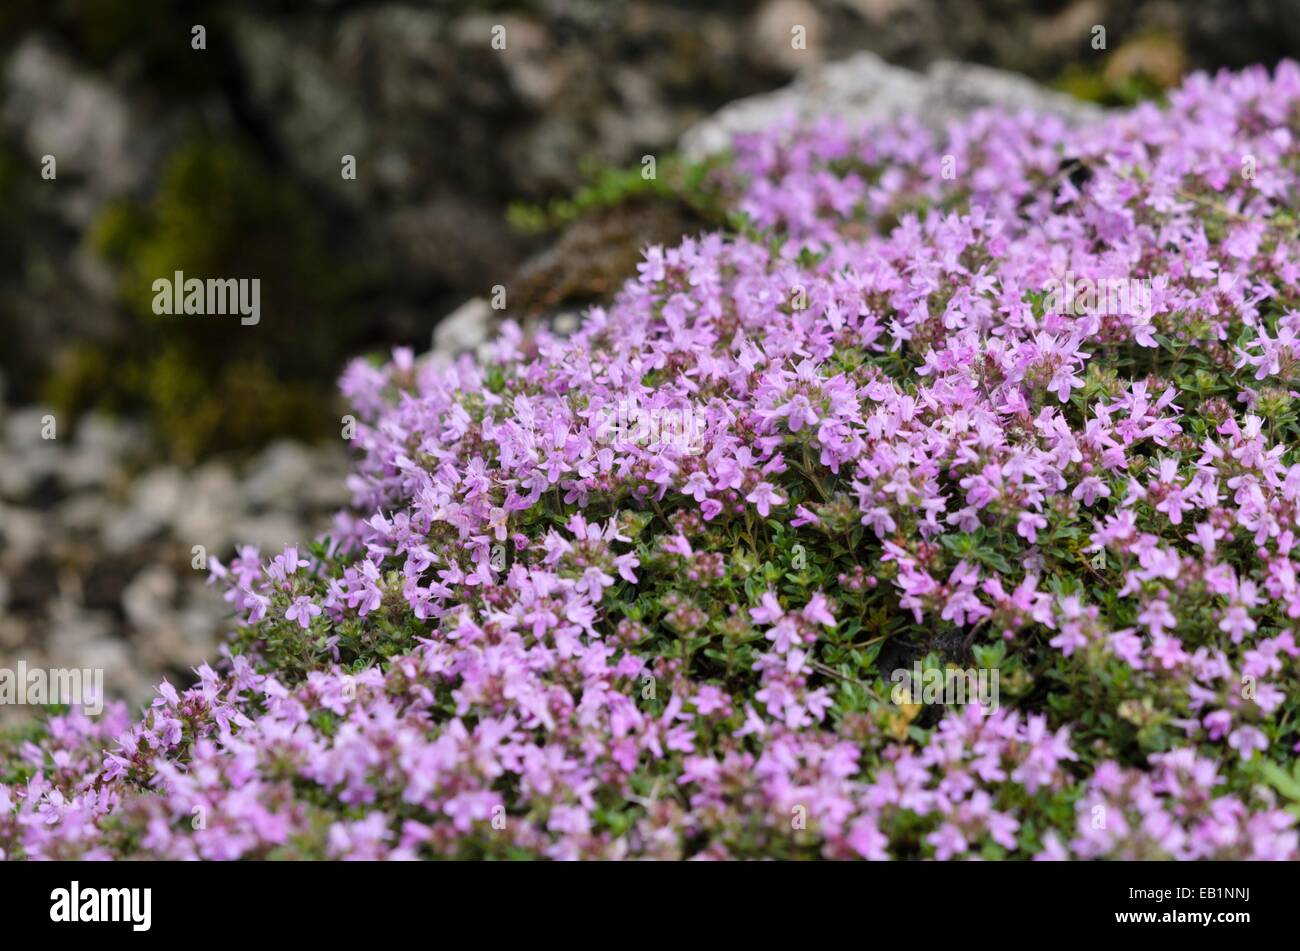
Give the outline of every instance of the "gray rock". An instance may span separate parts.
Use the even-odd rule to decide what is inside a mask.
[[[29,509],[0,503],[0,539],[3,543],[3,561],[12,564],[20,564],[31,559],[41,548],[44,540],[48,537],[48,529],[41,514]]]
[[[814,5],[806,0],[767,0],[756,13],[752,25],[754,41],[763,60],[775,64],[791,74],[825,59],[825,25],[821,15]],[[796,47],[795,29],[801,30]]]
[[[519,16],[474,15],[463,18],[457,25],[458,38],[469,47],[480,46],[492,37],[492,28],[498,24],[506,30],[507,47],[502,58],[512,88],[524,102],[536,109],[544,109],[559,95],[569,77],[565,57],[554,55],[551,40],[542,24]]]
[[[0,651],[7,652],[17,650],[27,641],[28,625],[18,618],[0,612]],[[1,662],[0,666],[6,666]]]
[[[550,319],[549,328],[551,332],[561,336],[566,336],[575,332],[580,325],[582,315],[579,311],[571,310],[565,310],[557,313]]]
[[[302,488],[315,478],[316,466],[313,456],[305,446],[282,439],[263,450],[251,464],[248,473],[241,486],[241,493],[251,507],[272,507],[282,510],[296,510]]]
[[[344,180],[340,173],[342,156],[351,154],[363,162],[370,150],[370,122],[362,104],[337,73],[338,66],[323,61],[310,44],[267,18],[242,14],[235,17],[234,36],[250,80],[250,93],[263,109],[277,117],[279,132],[292,147],[286,154],[301,163],[301,172],[348,200],[359,200],[364,193],[356,181]]]
[[[0,456],[0,498],[15,500],[26,500],[35,487],[37,476],[36,470],[14,453]]]
[[[193,545],[203,545],[210,554],[224,551],[239,540],[231,535],[231,525],[245,513],[245,503],[241,489],[232,472],[223,465],[210,463],[195,471],[189,482],[186,504],[177,512],[173,522],[173,533],[183,551],[189,552]]]
[[[165,627],[175,619],[172,606],[178,587],[175,574],[160,565],[154,565],[141,570],[122,593],[122,604],[129,622],[140,628],[156,628]]]
[[[270,446],[238,472],[218,459],[189,470],[156,466],[136,476],[134,464],[149,457],[150,444],[138,428],[104,417],[86,416],[75,431],[50,442],[41,438],[43,407],[0,412],[0,667],[10,656],[45,665],[104,668],[106,690],[137,705],[148,701],[154,685],[166,675],[215,658],[218,641],[235,623],[229,606],[191,563],[191,547],[201,543],[210,555],[227,558],[236,545],[252,543],[269,556],[288,544],[301,544],[328,527],[331,514],[349,500],[345,481],[351,458],[342,443],[313,447],[285,441]],[[0,710],[0,723],[31,718],[29,713]]]
[[[110,505],[103,521],[101,529],[101,536],[106,550],[115,555],[119,555],[138,545],[148,538],[159,532],[159,525],[144,523],[132,510],[120,506]]]
[[[315,513],[324,517],[319,525],[322,529],[335,511],[350,503],[351,495],[346,484],[346,479],[351,469],[351,460],[344,446],[326,445],[314,448],[315,470],[313,478],[304,486],[302,499],[308,514]]]
[[[433,353],[449,356],[474,349],[490,337],[493,319],[493,311],[487,300],[475,297],[467,301],[442,320],[435,329],[433,336]]]
[[[186,588],[187,602],[179,612],[169,615],[168,623],[139,631],[134,640],[141,663],[155,669],[179,668],[184,669],[196,666],[204,660],[215,662],[215,648],[220,635],[233,626],[234,622],[228,605],[212,590],[199,585],[191,585]]]
[[[232,535],[243,545],[253,545],[265,556],[276,554],[288,544],[301,544],[310,540],[301,522],[285,514],[275,513],[242,519],[232,526]]]
[[[937,61],[925,74],[890,65],[874,54],[863,52],[842,61],[807,69],[789,86],[775,92],[736,101],[687,131],[679,143],[686,156],[697,160],[725,150],[736,134],[757,131],[792,116],[805,120],[834,116],[854,125],[865,125],[913,115],[936,128],[977,108],[995,106],[1011,110],[1029,109],[1057,115],[1070,122],[1084,122],[1102,114],[1100,108],[1045,89],[1022,76],[978,65]]]
[[[147,534],[158,528],[170,526],[184,506],[188,506],[191,500],[187,491],[186,480],[181,470],[173,465],[148,471],[136,480],[131,489],[131,514],[141,522],[142,530]]]
[[[120,460],[135,452],[141,452],[146,448],[144,435],[137,425],[115,420],[98,413],[90,412],[78,419],[75,437],[75,445],[78,450],[100,452],[114,460]]]
[[[54,512],[60,533],[89,540],[98,535],[113,511],[112,507],[100,493],[85,493],[73,496],[60,504]]]
[[[113,478],[117,470],[114,458],[106,451],[99,447],[78,447],[59,460],[58,477],[64,486],[73,491],[80,491],[107,485]]]
[[[37,35],[24,40],[11,56],[4,76],[7,90],[3,113],[4,123],[21,134],[29,154],[39,162],[46,153],[55,156],[59,181],[68,175],[75,183],[75,194],[61,206],[74,223],[87,226],[105,200],[141,187],[148,181],[161,139],[160,130],[145,121],[113,86],[86,73]]]
[[[44,642],[53,659],[67,661],[66,666],[81,666],[78,658],[89,645],[102,641],[113,642],[111,617],[107,612],[82,610],[79,606],[66,599],[61,598],[52,602],[49,607],[51,630]]]
[[[32,450],[42,448],[58,441],[60,428],[57,416],[51,408],[44,406],[32,405],[10,410],[5,419],[5,445],[8,450],[15,453],[25,453]],[[43,437],[46,416],[54,416],[54,439],[48,440]]]

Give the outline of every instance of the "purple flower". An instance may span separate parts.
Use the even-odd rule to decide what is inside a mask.
[[[286,611],[286,618],[290,621],[297,621],[303,629],[309,628],[311,619],[323,613],[321,607],[312,602],[310,598],[305,596],[299,596],[294,599]]]

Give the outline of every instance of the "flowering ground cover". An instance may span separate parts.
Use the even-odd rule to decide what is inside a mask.
[[[1297,686],[1300,278],[1300,67],[1189,79],[1164,108],[1149,104],[1077,129],[1037,115],[977,114],[938,134],[906,121],[882,128],[784,127],[740,139],[712,186],[737,212],[737,229],[647,251],[637,277],[565,338],[505,325],[486,356],[441,364],[399,350],[386,365],[354,361],[341,384],[359,419],[353,501],[326,539],[266,557],[251,549],[212,571],[239,619],[224,656],[183,692],[165,683],[143,717],[116,706],[94,720],[74,710],[7,744],[0,773],[0,847],[8,858],[1145,858],[1293,859],[1298,855]],[[898,696],[895,669],[996,671],[994,704]]]

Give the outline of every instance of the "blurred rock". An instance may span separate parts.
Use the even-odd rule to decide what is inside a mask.
[[[759,130],[789,117],[808,119],[832,115],[857,126],[911,115],[936,128],[979,107],[998,106],[1012,110],[1027,108],[1058,115],[1070,121],[1083,121],[1100,113],[1097,107],[1048,91],[1021,76],[981,66],[947,62],[936,63],[924,74],[890,65],[872,53],[860,53],[846,60],[809,69],[784,89],[736,102],[688,130],[681,140],[682,151],[695,160],[725,149],[735,134]]]
[[[277,553],[287,545],[301,543],[310,538],[304,531],[301,523],[290,517],[278,514],[267,514],[261,516],[245,518],[233,523],[232,532],[239,540],[241,545],[251,545],[263,554],[269,556]]]
[[[1142,75],[1146,75],[1162,86],[1174,85],[1187,69],[1187,55],[1183,47],[1168,36],[1148,36],[1135,39],[1119,46],[1107,61],[1104,73],[1107,79],[1114,82]]]
[[[32,666],[103,668],[108,693],[144,704],[163,676],[182,683],[193,666],[214,656],[220,637],[235,626],[228,606],[192,564],[194,545],[203,545],[208,555],[229,560],[237,545],[252,544],[269,554],[288,544],[308,541],[327,528],[333,512],[346,503],[347,452],[341,445],[307,446],[281,440],[240,465],[216,459],[190,470],[148,463],[152,448],[137,428],[104,417],[86,416],[72,436],[41,440],[43,407],[0,410],[0,667],[13,667],[20,659]],[[0,723],[32,716],[32,708],[0,707]]]
[[[137,628],[150,629],[164,626],[164,622],[172,620],[171,604],[176,595],[178,586],[175,574],[160,565],[152,565],[139,572],[122,593],[122,604],[128,621]]]
[[[249,499],[241,495],[241,487],[232,472],[222,464],[208,463],[190,476],[186,502],[174,519],[174,534],[177,539],[190,544],[183,549],[187,554],[194,545],[202,545],[207,551],[224,551],[239,541],[231,535],[232,523]]]
[[[472,298],[438,323],[433,336],[433,349],[435,353],[453,356],[459,353],[472,350],[489,337],[493,324],[493,311],[488,302],[482,298]]]
[[[283,507],[290,503],[302,486],[315,477],[314,459],[302,446],[286,441],[279,441],[262,451],[254,460],[243,486],[244,497],[254,505]]]
[[[4,76],[8,91],[3,110],[3,123],[20,132],[31,156],[54,155],[59,175],[75,183],[76,197],[63,204],[73,223],[85,226],[106,198],[121,194],[145,184],[149,170],[147,142],[155,136],[136,125],[127,102],[112,86],[98,78],[84,74],[74,62],[54,50],[42,37],[32,37],[22,43],[9,59]]]
[[[42,516],[36,512],[0,502],[0,541],[3,545],[0,554],[7,562],[18,563],[30,561],[39,550],[46,531],[42,526]]]
[[[814,5],[806,0],[766,0],[755,16],[752,28],[760,56],[791,74],[821,62],[825,56],[825,29],[822,16]]]
[[[1106,12],[1102,0],[1075,0],[1053,15],[1039,21],[1033,26],[1031,36],[1034,45],[1044,50],[1066,55],[1072,49],[1077,49],[1085,38],[1090,45],[1093,26],[1106,24]]]

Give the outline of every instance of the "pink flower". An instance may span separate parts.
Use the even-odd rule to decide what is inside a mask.
[[[1238,751],[1243,760],[1249,760],[1252,756],[1254,750],[1266,751],[1268,746],[1266,736],[1258,729],[1248,726],[1242,726],[1235,730],[1229,735],[1228,742],[1229,747]]]
[[[311,619],[323,613],[321,607],[315,604],[309,597],[300,596],[295,598],[286,611],[286,618],[290,621],[297,621],[304,630],[310,626]]]
[[[745,500],[755,504],[761,516],[768,517],[770,510],[770,506],[783,504],[786,500],[768,483],[764,481],[759,483]]]
[[[785,615],[773,592],[769,591],[762,595],[760,606],[750,609],[750,616],[756,624],[769,624],[774,623]]]

